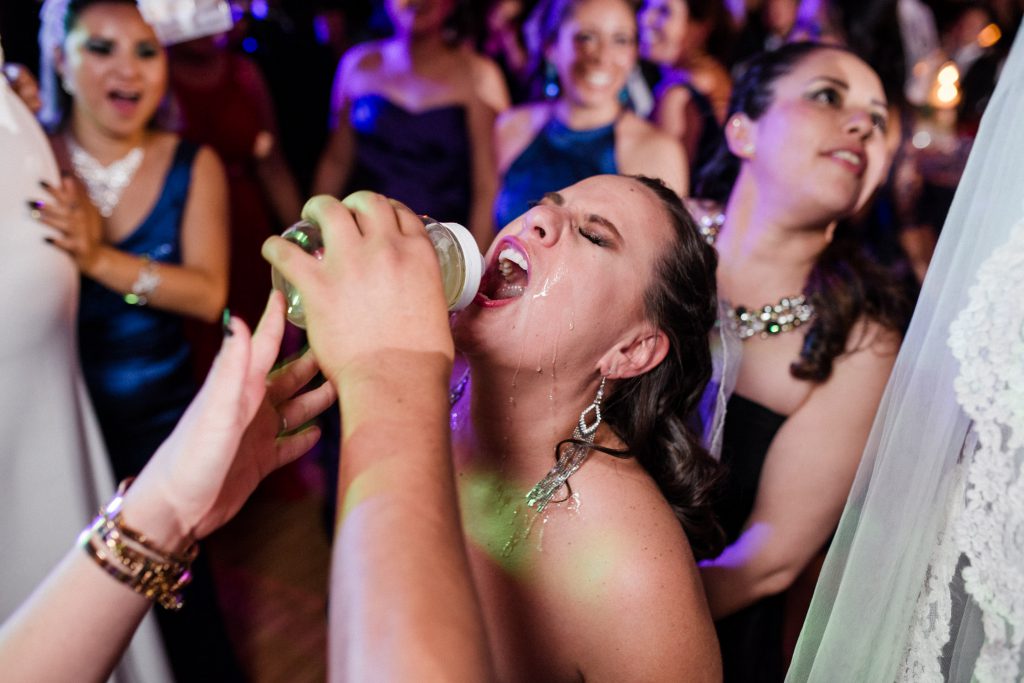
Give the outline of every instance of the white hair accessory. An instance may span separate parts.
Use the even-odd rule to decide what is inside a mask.
[[[225,0],[138,0],[137,4],[144,19],[152,26],[162,44],[167,45],[183,42],[227,31],[233,26],[230,7]]]

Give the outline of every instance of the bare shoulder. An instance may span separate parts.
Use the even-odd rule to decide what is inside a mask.
[[[360,72],[370,72],[378,70],[383,66],[384,60],[383,52],[384,44],[380,41],[368,41],[352,46],[343,54],[339,63],[339,74],[350,75]]]
[[[495,124],[495,141],[499,171],[503,173],[513,161],[529,144],[550,117],[550,106],[545,103],[532,103],[511,108],[499,115]]]
[[[687,192],[688,184],[686,154],[680,142],[671,135],[631,112],[627,112],[621,118],[616,128],[616,154],[621,172],[629,174],[641,174],[660,178],[681,196]]]
[[[545,545],[562,537],[557,558],[550,561],[550,579],[558,586],[573,586],[571,593],[580,597],[560,606],[577,627],[570,646],[586,679],[627,680],[715,680],[719,671],[717,642],[696,565],[682,527],[656,485],[635,461],[616,461],[603,456],[587,463],[577,475],[578,511],[552,517],[545,532]]]
[[[495,112],[503,112],[510,107],[510,98],[504,78],[496,63],[491,59],[476,52],[467,47],[463,47],[462,52],[470,67],[470,75],[474,92],[477,98],[485,103]]]

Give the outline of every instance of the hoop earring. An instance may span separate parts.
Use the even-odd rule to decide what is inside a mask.
[[[607,378],[602,376],[597,393],[593,401],[581,413],[573,432],[572,438],[563,443],[570,447],[565,451],[559,450],[557,462],[543,479],[526,494],[527,507],[535,508],[538,513],[542,512],[553,496],[581,466],[591,451],[595,434],[602,421],[601,407]],[[593,412],[593,421],[588,424],[588,416]]]

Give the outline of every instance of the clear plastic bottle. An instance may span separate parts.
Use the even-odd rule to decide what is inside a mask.
[[[420,216],[433,245],[441,267],[443,288],[449,311],[456,311],[466,307],[472,302],[479,288],[484,266],[483,258],[471,233],[462,225],[455,223],[442,223],[426,216]],[[320,227],[307,221],[300,221],[286,230],[282,236],[318,258],[322,257],[324,247]],[[276,268],[272,270],[272,285],[283,293],[286,300],[288,320],[297,326],[304,329],[306,325],[305,314],[299,293]]]

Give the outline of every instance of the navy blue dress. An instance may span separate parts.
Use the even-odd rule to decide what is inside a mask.
[[[354,99],[351,104],[349,117],[356,141],[354,167],[346,191],[371,190],[402,201],[414,211],[444,221],[452,221],[467,225],[472,195],[471,153],[466,108],[460,105],[439,106],[420,112],[411,112],[378,94],[367,94]]]
[[[85,378],[103,433],[117,479],[137,475],[159,445],[167,438],[195,394],[190,349],[183,333],[183,316],[149,307],[129,305],[119,294],[90,279],[82,277],[80,306],[78,318],[80,355]],[[213,680],[231,682],[244,680],[217,607],[213,578],[202,552],[191,567],[192,581],[185,591],[186,603],[182,611],[155,610],[174,673],[177,680]],[[150,213],[131,234],[114,246],[119,250],[173,265],[181,265],[180,231],[198,145],[183,141],[178,143],[159,198]]]
[[[572,130],[552,116],[526,148],[512,163],[506,172],[495,202],[495,224],[499,230],[527,210],[531,202],[541,199],[546,192],[557,191],[593,175],[616,174],[614,122],[596,129]]]
[[[184,336],[182,315],[144,306],[134,306],[125,302],[122,295],[88,278],[83,278],[78,319],[79,345],[83,371],[96,410],[116,476],[120,479],[137,474],[173,428],[195,393],[189,347]],[[177,147],[161,193],[151,212],[133,232],[115,246],[118,250],[150,258],[154,261],[177,265],[181,263],[180,228],[188,193],[193,162],[199,147],[182,141]]]

